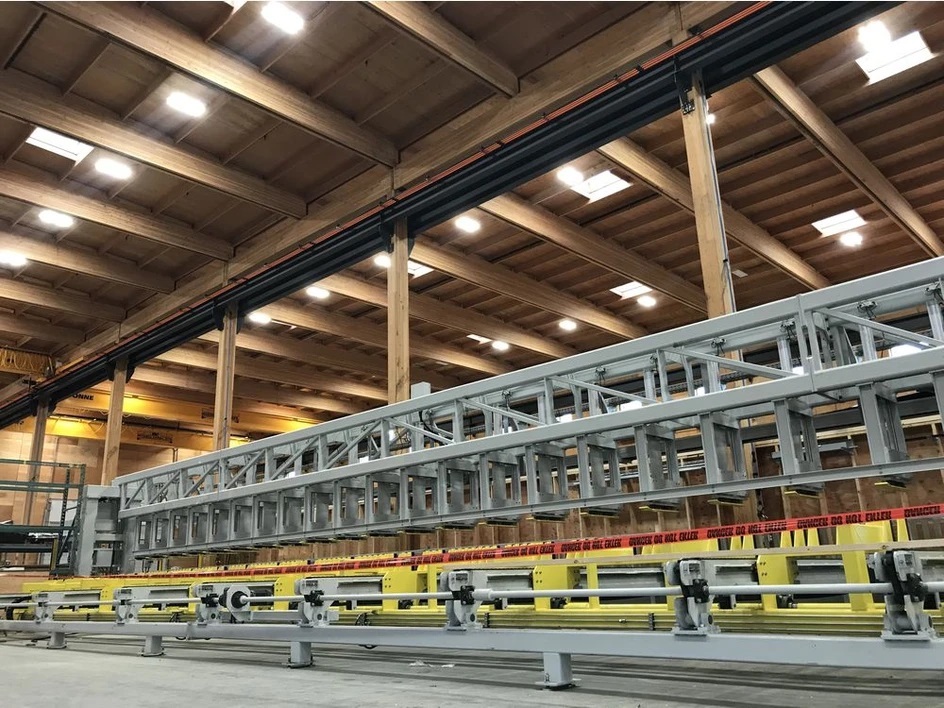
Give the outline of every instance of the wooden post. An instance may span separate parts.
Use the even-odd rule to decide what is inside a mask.
[[[388,298],[387,318],[388,340],[387,362],[388,380],[388,402],[393,403],[406,400],[410,398],[409,287],[408,258],[409,248],[409,236],[406,218],[399,218],[395,224],[390,257],[391,263],[387,276]]]
[[[230,444],[233,401],[236,340],[238,329],[238,314],[235,307],[229,307],[223,315],[222,332],[219,340],[217,361],[213,435],[214,449],[218,450],[228,448]]]
[[[695,75],[692,81],[693,86],[688,96],[691,110],[683,110],[682,120],[692,189],[700,258],[709,318],[715,317],[734,312],[735,304],[726,237],[723,221],[721,198],[708,120],[707,100],[700,75]]]
[[[104,447],[104,455],[101,480],[101,485],[110,485],[117,475],[122,425],[124,394],[127,381],[128,364],[127,359],[120,359],[115,366],[110,395]]]

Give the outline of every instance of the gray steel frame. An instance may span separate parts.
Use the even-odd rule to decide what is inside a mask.
[[[573,508],[604,508],[632,502],[676,502],[686,496],[711,495],[736,499],[753,489],[777,486],[813,488],[829,480],[869,477],[905,478],[916,471],[944,468],[944,458],[908,460],[895,393],[933,386],[939,410],[944,408],[944,319],[941,312],[944,259],[939,258],[848,283],[325,423],[311,428],[118,478],[126,550],[139,557],[321,539],[513,518],[527,514],[558,516]],[[873,462],[867,466],[822,470],[811,419],[818,404],[858,400]],[[783,471],[779,477],[749,478],[739,437],[742,419],[775,414]],[[673,438],[685,429],[699,433],[705,450],[706,484],[687,485],[678,473]],[[616,447],[635,441],[647,451],[637,459],[641,491],[624,492]],[[930,334],[894,327],[880,320],[921,307],[930,322]],[[742,353],[766,347],[779,352],[779,368],[740,361]],[[880,358],[878,341],[914,344],[920,351],[897,358]],[[576,498],[570,496],[564,450],[577,448]],[[555,409],[555,397],[572,395],[576,411],[572,420],[562,422]],[[667,381],[674,372],[684,373],[687,395],[672,397]],[[640,396],[613,387],[638,380]],[[725,372],[742,377],[736,385],[725,387]]]

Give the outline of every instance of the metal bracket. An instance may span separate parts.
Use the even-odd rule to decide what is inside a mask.
[[[921,561],[913,551],[901,550],[875,553],[869,556],[868,562],[878,581],[891,583],[893,593],[885,595],[885,609],[883,639],[895,640],[927,641],[937,636],[931,625],[931,619],[924,609],[924,601],[928,594],[928,589],[921,576]]]
[[[339,583],[336,578],[301,578],[295,582],[295,593],[303,597],[303,600],[298,602],[298,625],[304,627],[326,627],[339,618],[339,612],[332,608],[335,600],[325,600],[324,595],[335,595],[338,591]]]
[[[483,571],[456,570],[440,575],[440,591],[452,593],[453,599],[446,601],[445,606],[447,618],[446,628],[450,630],[462,630],[480,628],[481,624],[476,620],[481,601],[474,598],[476,586],[483,587],[487,582],[487,574]]]
[[[711,609],[713,598],[709,585],[709,575],[712,575],[710,566],[700,559],[669,561],[665,566],[665,575],[667,583],[679,585],[682,595],[674,600],[676,623],[672,633],[679,635],[705,636],[717,632],[718,628],[714,623]]]

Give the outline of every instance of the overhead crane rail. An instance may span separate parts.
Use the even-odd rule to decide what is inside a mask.
[[[484,521],[507,524],[524,515],[555,519],[576,508],[613,513],[626,502],[673,507],[689,496],[709,496],[721,502],[739,502],[751,490],[781,486],[816,493],[827,481],[873,477],[902,485],[912,473],[944,467],[944,458],[909,459],[897,402],[898,392],[932,390],[939,410],[944,406],[944,324],[941,283],[944,258],[907,267],[381,408],[264,440],[121,477],[116,481],[126,549],[137,558],[469,525]],[[823,470],[813,422],[820,406],[855,403],[865,426],[871,464]],[[760,478],[748,476],[740,433],[745,419],[772,416],[780,449],[781,475]],[[705,483],[691,484],[680,474],[677,444],[682,435],[698,436],[704,451]],[[761,349],[777,352],[776,366],[750,363],[747,355]],[[567,454],[576,449],[576,484],[568,481]],[[880,355],[890,346],[906,345],[912,353],[894,358]],[[564,395],[573,402],[574,414],[560,416],[556,403]],[[685,394],[672,394],[670,378],[683,378]],[[630,445],[636,450],[634,464],[620,457]],[[905,327],[888,323],[907,312]],[[724,382],[733,373],[741,379],[734,384]]]

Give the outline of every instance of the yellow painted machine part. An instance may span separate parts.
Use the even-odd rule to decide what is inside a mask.
[[[226,565],[226,575],[212,577],[213,568],[199,568],[206,576],[191,579],[194,569],[129,576],[74,578],[23,583],[23,592],[85,590],[97,591],[101,600],[111,599],[116,589],[129,586],[180,586],[182,596],[197,582],[272,583],[274,595],[294,595],[294,583],[299,578],[326,575],[346,577],[381,576],[383,593],[422,592],[435,589],[443,564],[424,564],[420,554],[413,566],[321,572],[283,572],[286,568],[269,564]],[[715,609],[716,622],[724,631],[877,635],[882,629],[883,605],[870,595],[851,595],[848,602],[806,602],[801,599],[798,607],[780,608],[775,596],[762,596],[759,602],[741,602],[731,610]],[[484,607],[479,614],[487,626],[648,630],[669,630],[674,623],[673,602],[611,604],[598,598],[557,603],[548,598],[539,598],[502,609]],[[853,544],[877,550],[895,540],[891,522],[874,522],[837,528],[837,548],[818,546],[818,533],[798,531],[781,535],[781,549],[753,549],[753,540],[734,539],[730,549],[755,559],[758,583],[764,585],[795,583],[797,558],[841,558],[846,582],[869,582],[866,550],[847,550]],[[691,557],[719,551],[717,540],[654,545],[635,555],[616,549],[567,554],[563,559],[545,555],[514,562],[516,567],[530,569],[533,589],[576,588],[584,571],[588,588],[599,588],[599,567],[652,565],[663,560],[657,556]],[[403,609],[397,600],[386,600],[350,610],[340,607],[341,624],[358,621],[381,626],[440,626],[443,621],[443,609],[437,601],[415,602]],[[56,612],[56,619],[85,619],[109,621],[114,617],[111,608],[84,608]],[[193,612],[144,608],[138,613],[142,621],[188,621]],[[936,610],[930,612],[936,623],[944,624],[944,612]],[[898,542],[907,540],[907,531],[895,527]],[[395,554],[374,554],[369,559],[393,558]],[[288,603],[277,603],[272,610],[289,610]],[[462,565],[489,567],[489,560]],[[30,610],[20,610],[16,616],[30,617]],[[322,559],[327,563],[349,559]]]

